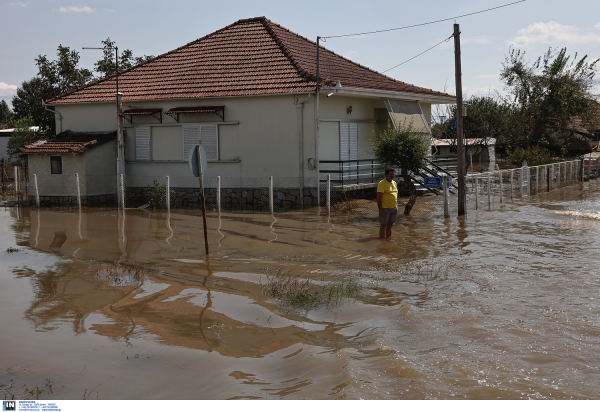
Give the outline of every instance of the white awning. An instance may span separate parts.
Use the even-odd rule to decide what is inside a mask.
[[[431,134],[431,130],[424,116],[418,101],[408,101],[392,99],[383,99],[389,114],[391,120],[395,128],[412,124],[412,129],[419,132]]]

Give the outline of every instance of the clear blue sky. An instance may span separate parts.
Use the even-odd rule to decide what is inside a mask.
[[[235,0],[224,1],[84,0],[0,0],[0,33],[2,40],[0,48],[0,98],[9,101],[20,84],[36,75],[37,71],[34,59],[41,54],[53,59],[59,44],[73,48],[81,53],[80,66],[93,69],[93,62],[100,58],[101,51],[81,50],[82,46],[99,48],[101,40],[111,37],[121,49],[131,48],[135,55],[158,55],[183,45],[243,18],[263,16],[314,41],[317,37],[392,28],[451,17],[506,4],[512,0],[446,1],[439,0],[423,1],[319,1],[307,0],[300,2],[285,1]],[[461,29],[462,49],[463,87],[465,94],[470,95],[503,88],[497,76],[510,45],[522,49],[531,60],[543,54],[550,47],[567,47],[570,53],[600,58],[600,0],[528,0],[523,3],[481,14],[457,19]],[[417,28],[357,37],[328,39],[324,46],[363,65],[378,71],[383,71],[425,50],[452,34],[454,20]],[[410,62],[386,73],[394,78],[423,87],[454,93],[454,68],[453,45],[450,40]],[[600,93],[598,84],[594,91]]]

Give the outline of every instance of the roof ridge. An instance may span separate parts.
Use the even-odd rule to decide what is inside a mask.
[[[257,17],[249,19],[241,19],[235,22],[184,45],[154,57],[127,69],[96,80],[68,91],[52,98],[49,102],[69,95],[76,92],[80,89],[107,81],[112,78],[129,72],[134,69],[141,67],[149,63],[159,59],[204,40],[216,34],[232,27],[240,23],[254,21],[258,19],[267,19],[264,17]]]
[[[320,44],[319,47],[322,50],[326,51],[355,65],[367,70],[371,72],[385,77],[390,80],[401,84],[408,85],[421,88],[422,89],[433,91],[433,90],[407,83],[391,77],[361,64],[347,58],[341,55],[336,53]],[[277,23],[272,22],[266,19],[270,23],[277,26],[282,29],[294,35],[311,43],[316,46],[316,42],[289,29]],[[316,79],[316,74],[312,77],[312,81]]]
[[[316,81],[316,75],[311,74],[307,69],[303,67],[300,63],[294,56],[291,50],[286,46],[284,41],[277,35],[271,26],[272,24],[282,27],[276,23],[274,23],[267,18],[263,18],[262,22],[267,31],[270,35],[275,41],[277,45],[284,54],[287,57],[297,70],[299,75],[307,80]]]

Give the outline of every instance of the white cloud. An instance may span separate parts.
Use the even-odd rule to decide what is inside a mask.
[[[0,82],[0,100],[10,100],[16,93],[17,87],[19,86],[14,85],[10,85],[4,82]],[[9,101],[6,102],[10,105]]]
[[[348,59],[352,59],[355,54],[356,56],[357,52],[356,50],[350,50],[346,52],[345,57]]]
[[[540,44],[581,44],[600,43],[600,34],[592,33],[582,33],[578,27],[562,25],[556,22],[553,21],[546,23],[541,22],[533,24],[526,28],[518,31],[519,35],[511,40],[508,44],[518,47]],[[600,26],[600,22],[599,24],[594,27]]]
[[[19,7],[23,8],[28,7],[31,2],[9,2],[11,3],[6,3],[7,6],[14,7]]]
[[[594,25],[595,28],[600,29],[600,23],[596,23],[598,24]]]
[[[76,12],[77,13],[91,13],[95,12],[93,9],[87,6],[69,6],[65,7],[60,7],[59,10],[62,13]]]

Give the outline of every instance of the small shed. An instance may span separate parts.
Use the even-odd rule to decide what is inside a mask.
[[[116,156],[117,152],[116,131],[102,132],[77,132],[68,130],[53,137],[35,142],[20,149],[21,153],[28,156],[30,191],[30,201],[35,201],[36,190],[39,190],[40,202],[43,206],[54,205],[77,205],[77,196],[81,195],[82,205],[109,204],[116,204]]]
[[[466,154],[466,156],[472,155],[474,162],[485,163],[495,162],[495,152],[496,138],[486,138],[484,139],[465,139],[464,143]],[[456,139],[434,139],[432,147],[432,154],[437,155],[441,155],[456,154],[456,150],[457,144]]]

